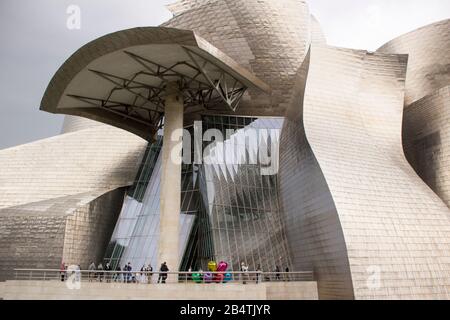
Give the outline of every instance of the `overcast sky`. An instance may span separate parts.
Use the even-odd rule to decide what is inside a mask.
[[[39,111],[39,104],[48,83],[56,71],[71,54],[86,43],[102,35],[123,29],[139,26],[155,26],[169,19],[171,15],[163,6],[175,0],[0,0],[0,149],[9,147],[56,135],[60,132],[63,117]],[[450,0],[308,0],[311,10],[321,23],[330,45],[373,50],[396,36],[433,22],[450,18]],[[68,15],[67,10],[70,5],[77,5],[81,10],[81,28],[72,30],[67,27]]]

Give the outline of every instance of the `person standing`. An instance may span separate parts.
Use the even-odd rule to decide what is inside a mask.
[[[127,271],[126,275],[127,279],[127,283],[130,283],[132,280],[132,267],[130,262],[128,262],[128,264],[126,266],[126,271]]]
[[[61,263],[60,271],[61,281],[64,282],[65,280],[66,266],[64,262]]]
[[[138,281],[138,283],[145,283],[146,281],[146,268],[145,264],[141,267]]]
[[[151,264],[148,264],[147,271],[148,281],[149,285],[152,281],[153,272],[153,268],[152,268]]]
[[[281,271],[279,266],[277,265],[275,270],[276,276],[276,280],[281,280],[280,275],[280,271]]]
[[[257,284],[261,282],[261,277],[262,271],[260,265],[258,265],[256,269],[256,282]]]
[[[88,268],[89,272],[88,276],[89,278],[89,282],[91,282],[95,275],[96,266],[94,262],[92,262],[89,266]]]
[[[108,262],[105,267],[105,272],[106,282],[110,282],[111,280],[111,270],[110,263]]]
[[[113,281],[116,282],[123,282],[123,277],[121,268],[119,264],[117,264],[115,271],[117,272],[114,274],[114,278]]]
[[[78,264],[75,269],[75,280],[78,282],[82,281],[81,280],[81,268],[79,264]]]
[[[192,279],[192,267],[189,267],[187,276],[186,277],[186,281],[191,281]]]
[[[242,262],[241,265],[241,270],[242,274],[243,284],[246,284],[246,280],[248,276],[248,272],[249,268],[247,264],[244,262]]]
[[[168,273],[169,269],[166,262],[165,262],[161,264],[159,276],[158,281],[158,283],[166,283],[167,275],[167,271]]]
[[[163,267],[164,264],[161,264],[159,271],[158,278],[157,284],[158,282],[158,284],[162,282],[163,275],[162,271]]]
[[[103,270],[104,270],[102,262],[101,264],[100,262],[97,268],[98,272],[98,279],[101,283],[103,281],[103,277],[104,275]]]

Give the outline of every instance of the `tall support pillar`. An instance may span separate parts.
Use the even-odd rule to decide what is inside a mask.
[[[160,206],[160,221],[159,250],[158,255],[160,264],[166,262],[170,272],[174,272],[178,271],[179,265],[179,230],[180,216],[181,194],[181,187],[182,155],[181,157],[182,143],[183,115],[184,109],[183,97],[177,82],[172,82],[167,84],[165,106],[164,133],[162,153],[162,168],[161,183]],[[169,275],[167,282],[177,282],[177,275]]]

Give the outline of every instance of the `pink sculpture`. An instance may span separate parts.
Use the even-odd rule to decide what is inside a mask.
[[[218,264],[217,271],[222,272],[223,272],[227,271],[228,265],[226,262],[222,261]]]

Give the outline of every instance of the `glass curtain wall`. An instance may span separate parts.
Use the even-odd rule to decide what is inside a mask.
[[[256,157],[262,148],[278,163],[278,155],[268,151],[279,144],[279,135],[267,130],[271,129],[279,133],[283,123],[283,119],[260,119],[241,117],[217,116],[205,116],[202,120],[202,131],[203,135],[210,129],[215,129],[226,137],[227,129],[236,130],[223,144],[237,147],[236,159],[230,163],[210,161],[213,156],[223,153],[221,141],[203,142],[203,159],[212,162],[192,163],[182,163],[182,183],[180,239],[180,270],[206,270],[208,262],[212,260],[228,262],[230,270],[238,270],[241,262],[247,263],[252,271],[259,265],[263,271],[274,271],[277,265],[282,269],[291,265],[278,198],[278,176],[276,171],[269,174],[262,174],[267,165],[258,160],[249,164],[249,157]],[[134,270],[138,270],[144,265],[151,264],[156,270],[159,235],[159,215],[162,136],[155,143],[149,146],[134,184],[130,189],[103,262],[110,262],[113,269],[119,264],[121,268],[130,261]],[[246,145],[247,133],[251,130],[270,132],[262,140]],[[183,152],[190,152],[193,160],[194,141],[190,139],[190,149],[185,138]],[[194,139],[194,127],[186,128]]]
[[[197,255],[196,268],[206,269],[208,261],[212,260],[228,262],[231,270],[239,270],[241,262],[245,262],[254,271],[258,266],[265,271],[274,271],[277,265],[283,269],[291,266],[286,238],[279,206],[277,172],[276,170],[269,175],[263,174],[264,166],[258,158],[256,162],[249,161],[250,157],[257,157],[261,148],[265,148],[269,157],[272,144],[279,144],[279,133],[282,127],[283,119],[260,119],[240,117],[204,116],[202,125],[204,134],[208,129],[218,129],[226,138],[226,129],[237,130],[224,144],[213,142],[204,142],[203,148],[206,152],[203,160],[209,160],[209,164],[205,162],[199,167],[199,187],[202,200],[200,204],[198,223],[196,227],[197,236],[190,239],[190,243],[197,248],[191,250]],[[235,152],[236,157],[235,161],[213,161],[209,158],[213,155],[230,154],[230,146],[236,147]],[[261,130],[268,134],[255,143],[247,139],[250,129],[257,133],[259,138]],[[273,161],[278,162],[278,154],[273,154]]]
[[[156,271],[158,261],[157,261],[159,237],[161,170],[161,157],[162,137],[159,137],[156,143],[149,145],[137,177],[126,198],[117,224],[104,259],[104,263],[109,262],[114,270],[119,265],[122,269],[129,261],[135,271],[144,266],[152,265]],[[182,256],[196,216],[195,203],[191,205],[191,201],[195,202],[192,189],[192,169],[183,165],[182,178],[182,208],[180,220],[180,257]]]

